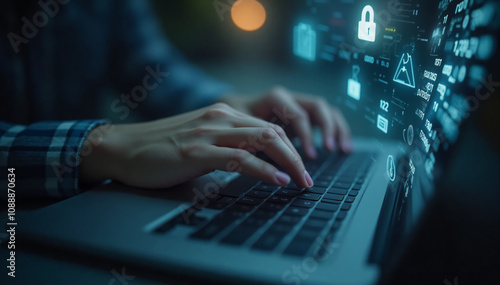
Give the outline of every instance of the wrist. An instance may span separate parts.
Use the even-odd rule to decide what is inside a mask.
[[[119,172],[117,168],[119,164],[117,160],[119,156],[117,153],[119,148],[116,144],[120,140],[116,140],[117,126],[111,125],[99,126],[90,131],[84,143],[84,145],[91,149],[84,155],[80,155],[79,176],[80,184],[94,183],[101,182],[108,179],[116,179]]]

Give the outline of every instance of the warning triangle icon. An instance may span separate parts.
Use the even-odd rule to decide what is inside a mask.
[[[401,59],[397,68],[393,80],[398,83],[408,86],[412,88],[415,88],[415,80],[413,67],[412,56],[408,53],[404,53],[401,57]]]

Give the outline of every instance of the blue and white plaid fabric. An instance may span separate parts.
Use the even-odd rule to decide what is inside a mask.
[[[0,122],[0,169],[5,170],[4,175],[0,175],[0,184],[5,189],[7,185],[7,168],[15,168],[16,180],[16,189],[23,190],[17,192],[17,197],[34,197],[39,196],[66,197],[72,196],[79,193],[78,180],[78,165],[80,161],[80,151],[89,131],[95,127],[106,122],[95,120],[82,121],[46,122],[35,123],[27,126],[11,124]]]

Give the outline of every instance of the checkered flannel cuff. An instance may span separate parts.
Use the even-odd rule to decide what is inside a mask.
[[[16,174],[17,197],[67,197],[75,195],[80,192],[78,185],[80,154],[84,142],[89,132],[94,128],[108,122],[100,120],[83,120],[85,121],[41,122],[26,126],[0,122],[0,169],[15,168]],[[6,175],[0,175],[0,185],[7,185]]]

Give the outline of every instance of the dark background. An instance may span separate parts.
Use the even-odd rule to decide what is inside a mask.
[[[234,0],[200,0],[168,1],[154,0],[153,4],[166,34],[172,42],[192,60],[196,62],[213,61],[221,62],[248,61],[260,61],[274,63],[284,63],[291,54],[291,46],[290,27],[295,6],[299,1],[283,1],[263,0],[259,2],[265,7],[267,14],[266,21],[260,29],[250,32],[241,30],[234,25],[231,19],[230,11],[224,11],[224,4],[230,3]]]

